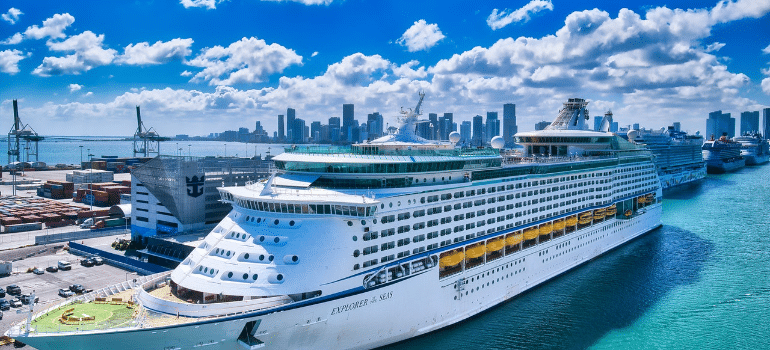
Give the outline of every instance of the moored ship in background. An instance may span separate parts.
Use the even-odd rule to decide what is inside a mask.
[[[706,162],[708,173],[716,174],[735,171],[745,166],[745,159],[741,154],[741,144],[731,140],[724,134],[718,139],[711,138],[710,140],[705,141],[702,147],[703,157]]]
[[[39,349],[305,349],[372,348],[411,338],[463,321],[660,226],[662,189],[652,153],[609,132],[588,131],[588,101],[570,98],[553,123],[544,130],[516,134],[516,142],[525,147],[522,155],[501,157],[502,138],[493,139],[493,148],[455,149],[460,134],[453,132],[449,142],[425,140],[414,134],[423,94],[414,110],[402,111],[398,132],[353,147],[292,147],[274,158],[278,172],[269,179],[244,186],[218,188],[222,199],[234,208],[173,272],[154,275],[135,284],[105,289],[52,306],[5,333]],[[95,308],[108,301],[115,304],[114,291],[131,294],[130,312],[122,319],[79,328],[48,325],[41,321],[52,315],[65,321],[98,322],[88,315],[84,321],[78,308],[83,304]]]
[[[768,140],[764,138],[762,134],[755,132],[750,133],[744,133],[743,135],[733,138],[733,140],[741,145],[740,153],[745,159],[745,165],[758,165],[766,163],[770,160],[770,153]]]
[[[644,129],[640,130],[629,130],[624,136],[621,132],[620,136],[640,145],[644,145],[652,151],[655,156],[655,162],[662,185],[664,190],[669,188],[702,180],[706,175],[706,166],[701,148],[703,144],[703,137],[699,134],[689,135],[685,132],[676,130],[672,125],[667,128],[657,131]]]

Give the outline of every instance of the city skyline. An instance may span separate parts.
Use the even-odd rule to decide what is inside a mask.
[[[450,113],[457,126],[487,112],[498,112],[499,134],[505,134],[504,103],[517,104],[516,119],[520,131],[532,130],[536,121],[551,121],[568,97],[586,98],[593,117],[611,110],[620,126],[643,120],[648,128],[659,128],[681,120],[683,130],[705,132],[707,114],[718,109],[736,116],[746,111],[763,111],[770,103],[770,40],[764,34],[770,31],[770,1],[715,1],[707,3],[649,1],[577,3],[541,0],[511,2],[483,1],[472,4],[458,3],[347,0],[242,1],[184,0],[177,2],[116,4],[97,2],[76,3],[7,1],[0,10],[0,75],[6,83],[0,86],[0,122],[12,123],[11,100],[18,99],[21,119],[43,135],[130,135],[135,129],[134,106],[141,105],[145,123],[166,137],[178,134],[201,135],[253,125],[258,120],[270,136],[277,128],[277,116],[293,108],[306,127],[342,115],[341,104],[356,105],[355,119],[362,123],[370,113],[379,112],[385,125],[395,125],[399,107],[414,107],[418,90],[427,92],[423,109],[426,113]]]

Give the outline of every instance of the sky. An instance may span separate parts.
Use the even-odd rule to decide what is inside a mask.
[[[519,131],[533,130],[535,122],[553,120],[568,97],[586,98],[591,117],[611,110],[621,126],[637,123],[655,130],[679,120],[685,130],[704,133],[708,113],[719,109],[737,118],[742,111],[757,111],[770,105],[770,0],[692,1],[567,1],[551,0],[463,1],[333,0],[29,1],[3,0],[0,5],[0,127],[13,125],[12,99],[18,99],[21,120],[42,135],[132,135],[136,128],[135,106],[140,105],[144,123],[166,137],[179,134],[200,135],[246,127],[251,131],[259,120],[270,134],[277,129],[277,117],[291,107],[307,124],[342,116],[342,103],[354,103],[356,119],[365,123],[367,114],[379,111],[392,126],[401,107],[414,107],[420,90],[425,92],[423,114],[452,112],[457,123],[493,110],[502,115],[503,103],[515,103]]]

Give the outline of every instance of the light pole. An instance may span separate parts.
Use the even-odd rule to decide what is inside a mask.
[[[188,146],[188,157],[191,157],[191,152],[190,148],[191,146],[189,143]]]
[[[227,145],[225,142],[224,147],[224,156],[226,159],[227,155],[226,151],[227,149]]]
[[[88,150],[87,148],[89,160],[89,173],[90,171],[89,180],[90,200],[89,199],[90,209],[92,212],[93,208],[93,204],[94,200],[93,191],[93,163],[92,158],[94,155],[90,153],[90,147]]]
[[[179,152],[179,150],[178,141],[176,144],[177,152]],[[176,154],[179,155],[181,154]]]
[[[82,165],[83,161],[82,159],[83,155],[82,153],[83,145],[81,145],[79,146],[80,150],[80,167],[82,171]]]

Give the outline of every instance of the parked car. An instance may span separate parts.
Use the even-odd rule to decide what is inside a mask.
[[[0,287],[0,298],[4,298],[6,295],[6,290]]]
[[[95,265],[100,265],[104,264],[104,260],[100,257],[93,257],[92,259]]]
[[[69,287],[70,291],[71,291],[78,294],[82,293],[86,290],[85,289],[82,285],[78,284],[74,284]]]
[[[9,302],[11,307],[17,308],[22,306],[23,305],[21,301],[17,299],[13,299]]]
[[[74,294],[73,292],[67,289],[59,289],[58,294],[60,296],[66,298],[73,296]]]
[[[19,286],[15,285],[9,285],[6,289],[7,294],[14,295],[20,295],[21,293],[21,289]]]
[[[55,266],[50,266],[46,268],[46,271],[51,272],[58,272],[58,267],[54,265]]]
[[[5,311],[10,309],[10,303],[5,299],[0,299],[0,310]]]
[[[24,294],[26,295],[21,295],[19,298],[22,303],[26,305],[30,303],[31,299],[31,295]],[[39,297],[36,296],[34,300],[35,304],[39,302]]]
[[[84,258],[86,259],[82,259],[80,262],[81,265],[86,267],[90,267],[94,266],[94,262],[90,259],[92,258]]]
[[[58,261],[58,268],[61,270],[70,270],[72,267],[70,263],[66,261]]]
[[[36,267],[35,267],[32,272],[37,275],[40,275],[44,274],[44,270],[40,268]]]

